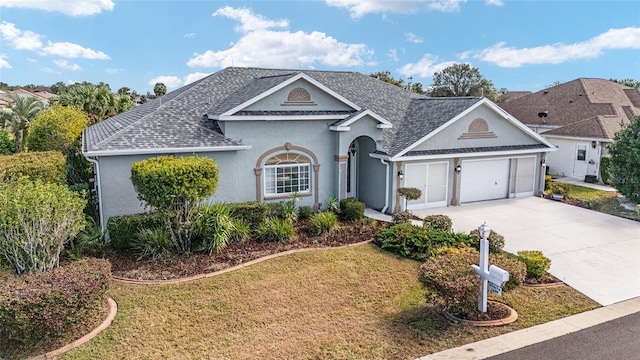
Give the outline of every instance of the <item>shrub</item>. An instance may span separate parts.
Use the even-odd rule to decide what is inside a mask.
[[[268,203],[257,202],[249,202],[237,203],[229,204],[230,210],[230,215],[234,218],[241,219],[245,221],[250,227],[253,230],[257,229],[260,224],[265,218],[269,217],[270,208]]]
[[[230,214],[231,212],[229,206],[222,204],[217,204],[213,205],[204,205],[196,212],[191,228],[193,235],[202,239],[205,248],[209,253],[218,252],[226,247],[231,243],[233,234],[235,230],[235,224]]]
[[[232,218],[233,226],[233,230],[231,234],[231,242],[241,242],[246,240],[250,237],[251,233],[251,229],[249,225],[245,220],[241,219]]]
[[[408,200],[415,200],[419,199],[422,195],[422,191],[420,189],[414,188],[398,188],[398,192],[400,196],[405,198]]]
[[[218,184],[218,167],[214,159],[194,156],[185,157],[161,156],[133,163],[131,170],[131,180],[138,194],[139,199],[156,208],[167,216],[165,226],[178,252],[185,253],[192,251],[192,237],[188,230],[192,214],[202,200],[214,194]]]
[[[348,221],[357,220],[363,218],[365,209],[365,204],[353,198],[349,198],[347,199],[342,199],[340,202],[340,212],[343,219]]]
[[[552,182],[550,187],[551,191],[552,194],[567,195],[569,194],[570,188],[569,184],[555,181],[553,182]]]
[[[27,144],[29,151],[57,151],[64,152],[66,148],[73,145],[76,139],[79,138],[82,132],[89,124],[89,119],[87,115],[81,111],[71,106],[63,106],[55,104],[38,113],[36,117],[29,125],[29,129],[27,139]]]
[[[488,237],[489,245],[489,253],[496,253],[501,252],[504,247],[505,243],[504,237],[498,233],[492,230],[491,229]],[[471,246],[478,250],[480,249],[480,241],[482,238],[478,229],[475,229],[470,232],[469,237],[470,242]]]
[[[545,178],[545,183],[544,189],[545,191],[549,191],[551,187],[552,181],[552,177],[550,175],[546,175]]]
[[[155,259],[171,252],[172,248],[173,248],[171,239],[164,228],[159,228],[155,229],[143,229],[139,231],[137,235],[133,240],[131,244],[131,249],[137,257],[137,260],[148,258]]]
[[[0,130],[0,155],[10,155],[16,152],[16,145],[14,141],[9,137],[8,133],[4,130]]]
[[[62,153],[54,151],[48,151],[46,152],[34,152],[22,153],[6,156],[0,156],[0,182],[9,182],[18,180],[26,177],[33,181],[39,180],[46,183],[55,183],[64,186],[67,182],[67,171],[65,163],[65,158]]]
[[[302,206],[298,208],[298,218],[301,219],[306,219],[310,218],[313,213],[313,211],[311,207],[309,206]]]
[[[478,253],[475,249],[469,248],[462,248],[448,251],[440,255],[434,256],[428,259],[420,266],[419,279],[427,289],[429,297],[441,303],[450,313],[458,315],[462,315],[473,311],[477,306],[478,293],[480,284],[479,276],[473,271],[470,265],[478,262]]]
[[[479,254],[477,250],[469,247],[447,248],[438,255],[430,257],[421,267],[419,278],[423,284],[427,287],[431,297],[438,300],[453,314],[463,315],[476,309],[480,282],[480,277],[472,270],[471,265],[479,263]],[[512,290],[523,282],[526,274],[526,266],[516,258],[505,254],[490,254],[489,263],[500,267],[509,272],[510,279],[504,287],[504,291]]]
[[[298,212],[296,206],[296,202],[292,200],[291,200],[284,203],[283,206],[284,213],[283,214],[283,218],[293,223],[294,222],[298,220]]]
[[[600,167],[600,176],[603,183],[609,185],[611,182],[611,158],[608,156],[606,156],[601,158]]]
[[[543,255],[542,251],[531,250],[529,251],[519,251],[517,255],[520,260],[525,263],[526,267],[526,276],[529,278],[539,278],[543,276],[549,269],[551,264],[551,260]]]
[[[423,220],[423,227],[430,228],[428,229],[443,231],[448,232],[452,232],[452,222],[451,218],[446,215],[427,215]]]
[[[138,235],[143,230],[149,230],[164,229],[164,224],[165,218],[164,214],[156,212],[145,213],[110,217],[107,223],[107,229],[109,237],[109,243],[112,248],[119,252],[125,253],[131,249],[133,244],[137,242]]]
[[[87,258],[57,268],[48,272],[8,278],[0,284],[0,338],[10,353],[2,354],[11,357],[22,357],[38,349],[44,342],[63,337],[74,327],[83,324],[87,318],[101,311],[109,294],[110,264],[107,260]]]
[[[392,214],[392,222],[395,224],[399,224],[408,223],[413,219],[413,215],[411,212],[407,211],[403,211]]]
[[[39,182],[22,181],[0,185],[0,256],[4,257],[16,273],[48,271],[58,266],[60,254],[65,244],[75,237],[85,226],[85,217],[83,213],[85,202],[65,186],[54,184],[47,184]]]
[[[327,211],[325,212],[319,212],[312,215],[310,219],[311,230],[314,234],[318,234],[327,233],[339,228],[338,220],[334,212]]]
[[[468,238],[465,234],[448,232],[433,230],[408,223],[402,223],[379,231],[376,235],[373,242],[381,248],[399,255],[411,258],[419,261],[423,261],[438,252],[440,247],[457,246],[468,243]]]
[[[340,203],[336,197],[332,196],[330,196],[327,200],[327,210],[337,213],[339,213],[340,209]]]
[[[258,241],[268,242],[272,242],[285,241],[291,239],[295,234],[295,229],[293,225],[288,221],[283,219],[271,218],[267,218],[262,221],[257,230],[256,234]]]

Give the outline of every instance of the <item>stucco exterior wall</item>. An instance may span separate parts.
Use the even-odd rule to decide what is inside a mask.
[[[340,110],[352,110],[352,109],[334,97],[328,94],[305,80],[301,79],[252,104],[243,109],[248,110],[294,111],[299,110],[305,111]],[[306,90],[310,96],[311,100],[314,105],[297,106],[293,104],[282,105],[287,101],[290,91],[296,88],[302,88]]]
[[[452,149],[459,148],[486,147],[512,145],[516,144],[520,145],[525,144],[537,144],[538,141],[525,133],[520,129],[491,109],[485,106],[480,106],[471,112],[430,138],[425,142],[417,146],[414,150]],[[479,118],[484,119],[487,123],[489,132],[493,133],[496,137],[478,138],[471,137],[459,139],[469,133],[471,122]]]

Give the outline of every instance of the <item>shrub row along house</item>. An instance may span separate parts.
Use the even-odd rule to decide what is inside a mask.
[[[220,169],[220,179],[216,194],[210,200],[215,202],[278,201],[299,193],[301,206],[323,207],[329,197],[341,198],[354,197],[373,208],[392,213],[402,204],[397,192],[398,187],[414,187],[422,190],[422,197],[408,203],[409,208],[440,207],[490,199],[537,195],[543,188],[543,158],[556,147],[484,97],[429,98],[356,72],[294,70],[230,67],[88,128],[83,135],[83,154],[94,163],[102,224],[112,216],[142,212],[144,208],[138,199],[130,179],[132,162],[160,155],[196,155],[215,159]]]
[[[500,105],[504,109],[557,146],[558,150],[548,157],[549,174],[572,177],[577,179],[594,181],[600,179],[601,175],[600,165],[601,159],[608,155],[607,146],[613,142],[616,132],[640,114],[640,90],[603,79],[581,78],[533,93],[507,93],[504,100]]]

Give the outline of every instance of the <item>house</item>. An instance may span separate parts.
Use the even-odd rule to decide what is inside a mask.
[[[4,92],[6,91],[0,91],[0,108],[8,107],[13,103],[12,96],[27,97],[33,97],[40,101],[43,106],[48,106],[50,99],[54,98],[56,95],[52,93],[45,91],[37,91],[31,92],[24,89],[19,88],[12,91]]]
[[[543,185],[542,163],[547,152],[555,150],[551,144],[489,100],[481,97],[429,98],[356,72],[246,68],[230,67],[90,127],[83,134],[83,154],[94,163],[102,225],[111,216],[136,213],[144,210],[130,181],[130,170],[133,162],[160,155],[173,154],[177,156],[197,154],[215,159],[220,169],[219,183],[216,193],[210,200],[215,202],[278,201],[289,198],[294,191],[300,195],[300,206],[323,207],[329,197],[343,198],[355,197],[370,207],[391,213],[402,204],[396,190],[400,187],[415,187],[422,190],[422,197],[407,204],[412,209],[453,205],[490,199],[538,195]]]
[[[607,146],[612,143],[616,132],[640,113],[640,90],[619,84],[609,80],[589,78],[581,78],[569,82],[557,85],[541,91],[508,99],[500,105],[501,107],[558,147],[557,151],[549,155],[547,159],[550,174],[575,178],[595,180],[600,178],[600,159],[607,154]]]

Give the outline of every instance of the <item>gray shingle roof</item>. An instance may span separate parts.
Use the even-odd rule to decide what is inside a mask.
[[[449,98],[429,98],[356,72],[249,68],[229,67],[129,111],[110,118],[88,128],[84,133],[85,151],[94,152],[173,148],[212,147],[242,145],[236,141],[225,137],[216,122],[207,118],[207,114],[222,114],[282,83],[302,72],[364,110],[371,110],[393,124],[392,129],[385,129],[381,147],[392,157],[482,99],[477,97]],[[295,115],[295,112],[278,112],[284,114]]]

